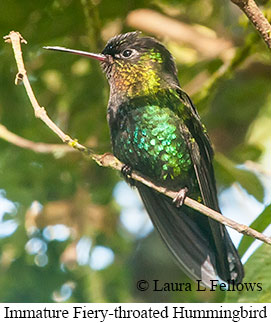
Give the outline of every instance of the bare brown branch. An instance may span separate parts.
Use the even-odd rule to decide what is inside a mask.
[[[13,49],[18,69],[18,72],[16,76],[15,83],[16,85],[20,81],[22,81],[26,90],[28,96],[34,110],[35,116],[43,121],[63,142],[68,144],[74,148],[80,150],[86,150],[86,147],[82,146],[75,140],[73,140],[67,135],[58,127],[56,125],[48,116],[46,110],[40,106],[34,94],[32,89],[25,69],[23,60],[21,47],[21,43],[27,43],[21,35],[17,32],[11,31],[10,34],[4,37],[5,42],[11,42]]]
[[[19,71],[22,76],[25,87],[27,87],[27,94],[31,96],[30,99],[31,103],[36,105],[33,106],[35,113],[42,110],[41,117],[39,116],[43,122],[47,125],[66,143],[74,148],[80,150],[85,155],[92,158],[94,160],[100,165],[104,167],[109,167],[120,171],[124,165],[111,154],[107,153],[103,155],[98,155],[90,152],[90,150],[76,141],[72,139],[60,130],[47,115],[45,109],[40,107],[35,98],[28,79],[27,76],[22,59],[21,47],[21,43],[23,40],[19,33],[12,32],[7,36],[5,37],[6,41],[12,41],[14,52]],[[268,244],[271,244],[271,238],[268,237],[252,229],[245,225],[240,224],[230,219],[225,217],[221,214],[190,198],[186,197],[184,201],[184,204],[217,221],[232,228],[241,233],[260,240]],[[150,179],[135,171],[131,175],[132,178],[140,182],[162,194],[163,194],[171,198],[175,198],[177,192],[167,190],[167,189],[154,183]]]
[[[58,152],[63,153],[70,152],[74,152],[74,149],[67,145],[61,144],[50,144],[39,142],[34,142],[21,137],[11,132],[4,126],[0,124],[0,138],[1,138],[13,144],[22,148],[31,150],[38,153],[56,153]]]
[[[246,15],[258,31],[265,42],[269,49],[271,49],[271,26],[270,24],[261,11],[258,7],[254,0],[230,0],[239,7]]]

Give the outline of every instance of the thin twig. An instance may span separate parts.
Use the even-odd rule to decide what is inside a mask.
[[[99,155],[92,153],[89,149],[72,139],[60,130],[47,115],[44,108],[41,109],[34,95],[27,77],[22,58],[21,46],[21,42],[25,42],[20,34],[16,32],[12,32],[4,38],[8,42],[12,42],[13,49],[20,74],[27,91],[27,94],[31,96],[30,100],[33,106],[35,112],[42,109],[42,113],[35,113],[37,117],[38,117],[47,125],[66,143],[79,150],[86,155],[90,157],[100,165],[104,167],[109,167],[120,171],[124,165],[110,153]],[[268,244],[271,244],[271,238],[268,237],[245,225],[240,224],[228,218],[200,203],[188,197],[185,197],[184,204],[217,221],[232,228],[241,233],[260,240]],[[151,188],[171,198],[175,198],[177,192],[170,191],[163,187],[155,184],[150,179],[135,171],[132,171],[131,178],[142,183]]]
[[[38,153],[59,153],[74,152],[74,149],[67,145],[63,144],[51,144],[40,142],[34,142],[27,139],[21,137],[15,134],[10,131],[4,126],[0,124],[0,138],[1,138],[13,144],[22,148],[31,150]]]
[[[271,26],[270,24],[261,11],[258,7],[254,0],[231,0],[231,2],[232,2],[238,6],[246,15],[258,31],[265,42],[269,49],[271,49]]]
[[[24,65],[21,48],[21,43],[27,43],[21,35],[17,32],[11,31],[10,34],[4,37],[5,42],[11,42],[13,49],[18,69],[18,72],[15,79],[16,86],[20,81],[22,81],[26,90],[28,96],[33,107],[36,118],[40,119],[65,143],[71,146],[76,149],[84,151],[89,149],[80,144],[75,140],[72,139],[67,135],[58,127],[56,125],[48,116],[46,110],[40,106],[34,94],[29,81]]]

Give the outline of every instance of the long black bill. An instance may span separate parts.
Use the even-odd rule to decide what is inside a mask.
[[[42,47],[47,50],[51,50],[65,52],[78,55],[87,57],[95,59],[100,61],[104,61],[106,60],[106,56],[102,54],[97,54],[84,51],[70,49],[62,47],[56,46],[44,46],[46,47]]]

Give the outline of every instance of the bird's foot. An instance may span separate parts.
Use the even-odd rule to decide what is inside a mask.
[[[179,207],[183,205],[184,201],[188,191],[188,189],[189,188],[185,187],[183,188],[178,192],[173,200],[173,203],[177,206],[175,207]]]
[[[131,177],[132,171],[132,167],[126,164],[124,165],[123,165],[121,169],[121,173],[124,177],[127,182],[132,186],[136,185],[135,184],[135,182]]]

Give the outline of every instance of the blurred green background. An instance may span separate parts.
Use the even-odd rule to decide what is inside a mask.
[[[109,88],[97,62],[69,55],[44,51],[41,46],[56,45],[96,52],[101,51],[107,40],[118,33],[135,30],[157,37],[171,50],[178,66],[180,83],[194,101],[213,141],[216,154],[214,163],[221,206],[224,214],[240,223],[249,224],[261,231],[268,229],[271,215],[271,59],[270,52],[240,10],[229,1],[201,0],[155,0],[146,2],[141,0],[112,1],[106,0],[62,0],[22,1],[10,0],[0,2],[0,36],[4,36],[12,30],[19,31],[28,42],[23,48],[24,59],[31,83],[41,106],[46,107],[49,115],[64,131],[98,153],[103,153],[111,150],[106,117],[106,110]],[[245,281],[262,283],[262,292],[154,292],[150,290],[143,292],[136,290],[136,282],[141,279],[178,282],[189,282],[188,278],[184,276],[152,227],[135,192],[128,187],[116,171],[100,167],[84,158],[78,152],[66,153],[58,149],[52,153],[38,153],[14,145],[3,138],[6,129],[34,143],[61,143],[58,139],[40,120],[36,120],[22,84],[15,87],[14,80],[17,70],[10,45],[1,41],[0,46],[0,302],[7,302],[251,302],[271,302],[271,254],[269,245],[259,248],[257,243],[247,252],[253,241],[250,237],[242,239],[239,249],[244,258],[246,274]],[[270,16],[270,1],[258,1],[266,16]],[[230,230],[237,245],[243,236]]]

